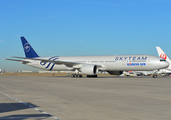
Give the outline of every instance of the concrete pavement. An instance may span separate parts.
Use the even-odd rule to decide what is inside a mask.
[[[81,78],[59,77],[52,77],[30,76],[0,76],[0,120],[4,119],[27,120],[33,119],[34,120],[42,120],[40,119],[49,120],[59,119],[64,120],[162,120],[170,120],[171,116],[171,77],[160,77],[155,79],[151,77],[133,77],[129,78],[123,77],[110,77],[88,78]]]

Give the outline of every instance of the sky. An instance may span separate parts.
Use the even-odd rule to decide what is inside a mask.
[[[158,56],[155,46],[158,46],[162,48],[168,56],[171,56],[171,0],[0,0],[0,69],[8,71],[31,70],[36,71],[37,69],[21,64],[18,62],[4,60],[4,58],[9,58],[9,56],[16,56],[25,57],[25,55],[21,43],[20,36],[24,36],[28,40],[39,56],[45,57],[46,56],[71,56],[104,55],[121,55],[146,54]]]

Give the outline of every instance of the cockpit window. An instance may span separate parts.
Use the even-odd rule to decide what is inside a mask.
[[[161,59],[160,61],[167,61],[165,59]]]

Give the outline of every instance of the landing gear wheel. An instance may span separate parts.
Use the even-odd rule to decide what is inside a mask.
[[[96,75],[87,75],[87,77],[97,78],[96,77],[98,76]]]
[[[75,77],[78,78],[83,76],[80,74],[72,74],[71,77],[73,78]]]
[[[71,77],[74,78],[75,76],[75,74],[72,74]]]
[[[80,77],[82,77],[81,73],[79,76]]]

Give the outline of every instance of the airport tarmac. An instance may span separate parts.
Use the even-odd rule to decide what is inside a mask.
[[[59,77],[29,76],[0,76],[0,120],[5,120],[9,119],[18,120],[171,120],[171,77],[160,77],[156,78],[148,77],[116,77],[118,76],[110,77],[88,78],[85,77],[81,78]]]

